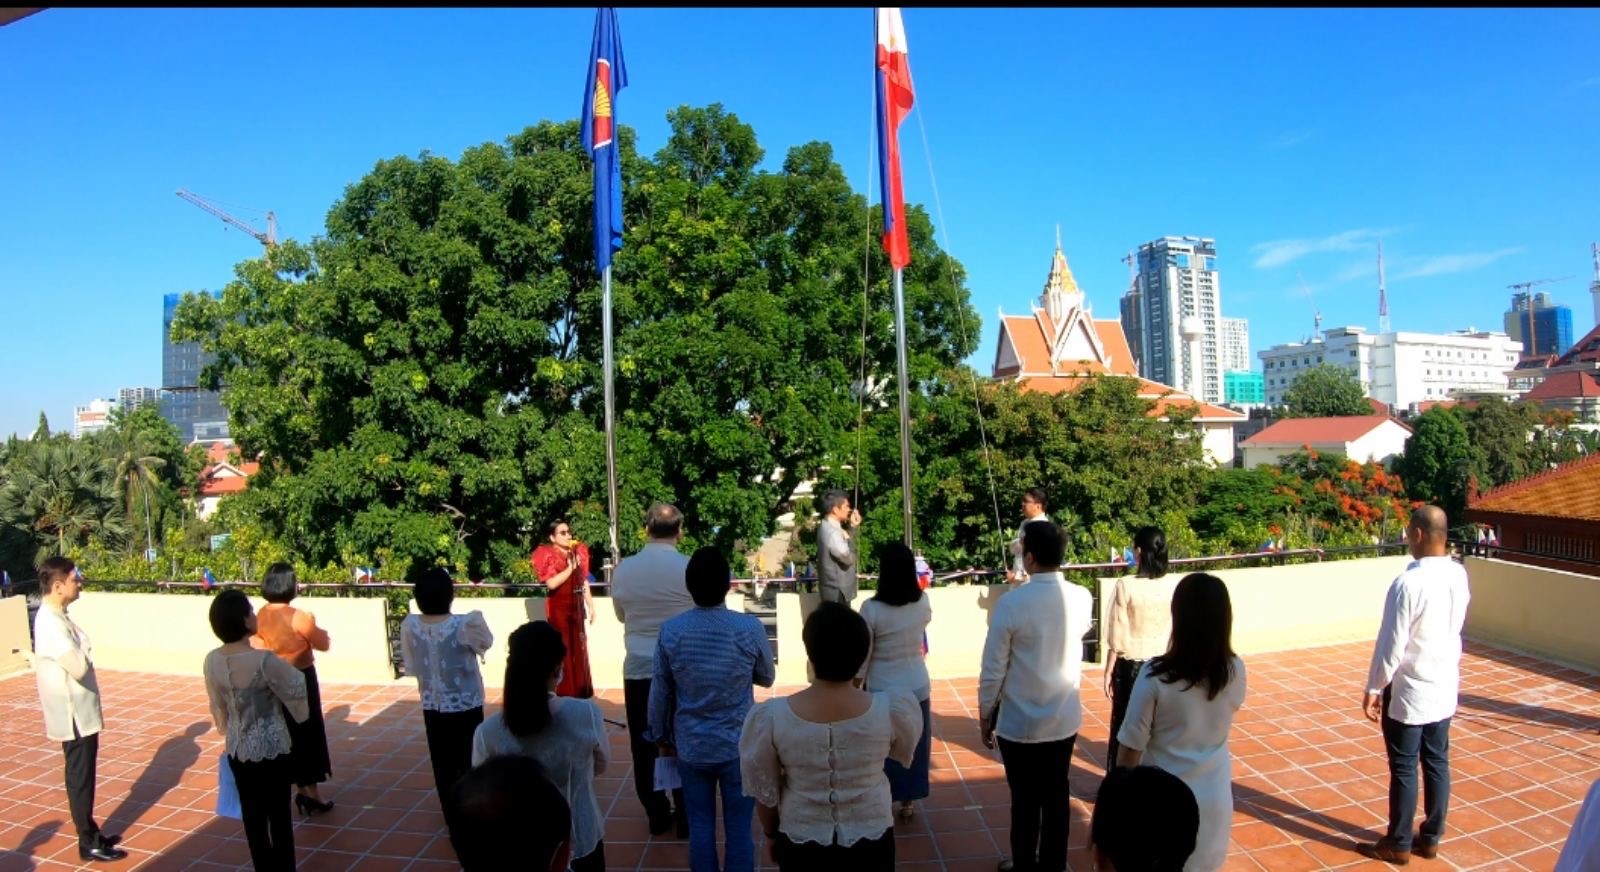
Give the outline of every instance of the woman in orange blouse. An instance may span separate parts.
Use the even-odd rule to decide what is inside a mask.
[[[280,562],[270,566],[262,585],[262,597],[268,602],[257,613],[256,647],[271,651],[299,670],[305,678],[310,716],[302,724],[288,718],[291,741],[291,773],[297,788],[295,803],[303,815],[328,812],[334,805],[321,799],[318,785],[331,776],[331,764],[313,651],[329,650],[329,637],[326,631],[318,627],[311,612],[287,605],[298,594],[296,577],[291,564]]]
[[[585,545],[574,541],[568,522],[557,519],[548,526],[548,542],[537,547],[530,558],[536,578],[549,589],[546,601],[547,620],[560,634],[567,653],[563,665],[562,676],[556,690],[557,695],[587,699],[595,696],[588,658],[586,621],[593,624],[595,616],[591,592],[587,584],[590,555]]]

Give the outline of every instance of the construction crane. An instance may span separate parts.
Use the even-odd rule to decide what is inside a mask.
[[[1511,284],[1506,287],[1514,291],[1513,306],[1516,306],[1517,296],[1523,296],[1528,314],[1528,336],[1527,345],[1529,356],[1535,356],[1539,353],[1536,341],[1536,322],[1534,301],[1531,291],[1532,287],[1545,284],[1571,280],[1575,276],[1567,276],[1558,278],[1548,278]]]
[[[269,253],[277,247],[277,229],[274,212],[270,211],[266,213],[267,230],[263,232],[251,225],[229,214],[214,203],[184,189],[179,189],[176,193],[178,197],[187,201],[249,235],[262,244]]]

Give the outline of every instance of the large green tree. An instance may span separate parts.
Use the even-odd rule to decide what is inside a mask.
[[[1286,417],[1327,417],[1369,415],[1372,410],[1354,373],[1345,368],[1329,364],[1322,364],[1298,374],[1285,395]]]
[[[248,500],[253,514],[295,554],[317,564],[353,560],[443,561],[475,575],[502,573],[525,558],[550,519],[568,514],[582,538],[603,544],[606,521],[599,280],[593,268],[590,167],[575,123],[544,122],[497,144],[470,148],[457,163],[429,154],[382,161],[329,211],[326,238],[282,245],[268,258],[241,263],[219,299],[187,294],[173,326],[176,337],[198,339],[218,356],[204,381],[220,386],[240,449],[263,460]],[[879,380],[892,371],[893,335],[887,328],[887,269],[865,200],[852,192],[828,145],[815,142],[792,149],[777,171],[764,171],[754,131],[718,106],[674,110],[668,142],[652,159],[636,154],[632,129],[620,129],[627,235],[614,264],[619,501],[624,550],[637,543],[643,510],[654,500],[673,500],[687,512],[689,540],[730,545],[764,536],[795,483],[839,459],[859,410],[849,385],[859,377],[864,313],[867,369]],[[960,268],[939,251],[924,211],[909,210],[914,265],[905,276],[915,375],[954,364],[974,348],[978,320],[968,304]]]
[[[101,541],[120,543],[127,529],[117,498],[114,464],[91,443],[67,439],[26,443],[10,456],[0,488],[0,523],[11,532],[5,541],[11,552],[3,558],[7,566],[30,569],[41,558],[65,553],[95,537]]]
[[[1460,519],[1465,509],[1469,478],[1473,471],[1474,454],[1466,423],[1462,419],[1462,413],[1451,407],[1436,406],[1421,415],[1414,423],[1414,432],[1407,442],[1405,452],[1397,462],[1397,470],[1406,484],[1407,493],[1411,498],[1439,505],[1451,519]]]

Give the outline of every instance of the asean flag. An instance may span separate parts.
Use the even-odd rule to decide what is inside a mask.
[[[911,261],[906,226],[898,130],[901,123],[910,112],[915,101],[909,66],[907,41],[900,8],[878,8],[876,12],[877,118],[879,141],[881,196],[884,218],[883,245],[893,268],[902,269]]]
[[[616,130],[616,97],[628,82],[615,8],[598,7],[589,63],[585,75],[585,89],[581,123],[583,143],[594,160],[594,202],[593,207],[596,265],[597,271],[602,273],[610,266],[613,254],[623,246],[622,187]]]

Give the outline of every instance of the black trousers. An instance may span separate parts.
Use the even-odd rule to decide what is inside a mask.
[[[654,790],[654,770],[658,752],[656,744],[644,738],[648,728],[648,707],[652,679],[624,679],[626,717],[630,739],[636,794],[652,825],[656,825],[673,816],[675,806],[679,815],[687,814],[682,789],[673,790],[672,802],[669,802],[665,792]]]
[[[840,872],[888,872],[895,867],[895,846],[894,831],[892,827],[876,839],[863,839],[847,847],[834,844],[825,846],[807,842],[795,843],[780,831],[774,841],[774,853],[780,872],[811,872],[815,870],[833,870]]]
[[[1108,772],[1116,766],[1116,759],[1119,748],[1117,735],[1125,718],[1133,685],[1146,661],[1129,659],[1118,657],[1113,667],[1112,678],[1112,703],[1107,755],[1105,768]]]
[[[314,664],[300,670],[306,681],[309,716],[305,722],[296,722],[285,708],[285,719],[291,738],[291,778],[297,787],[305,788],[320,784],[331,776],[331,761],[321,700],[319,679]]]
[[[242,762],[229,755],[228,760],[238,791],[243,822],[253,866],[257,872],[276,872],[295,869],[291,808],[293,766],[291,755],[284,754],[264,761]]]
[[[571,860],[570,865],[571,872],[605,872],[606,866],[604,851],[604,845],[603,840],[596,844],[595,850],[581,858],[575,858]]]
[[[475,730],[484,720],[483,707],[479,706],[465,711],[448,713],[424,710],[423,715],[426,739],[434,778],[441,802],[441,808],[445,807],[444,799],[452,785],[471,769],[472,744]]]
[[[61,742],[65,758],[65,785],[71,816],[78,834],[80,848],[93,848],[99,844],[99,828],[93,818],[99,733],[88,736],[80,736],[74,724],[74,739]]]
[[[999,737],[998,742],[1012,803],[1010,838],[1013,864],[1016,872],[1066,872],[1068,831],[1070,821],[1069,772],[1076,735],[1063,740],[1038,743],[1016,743]]]

